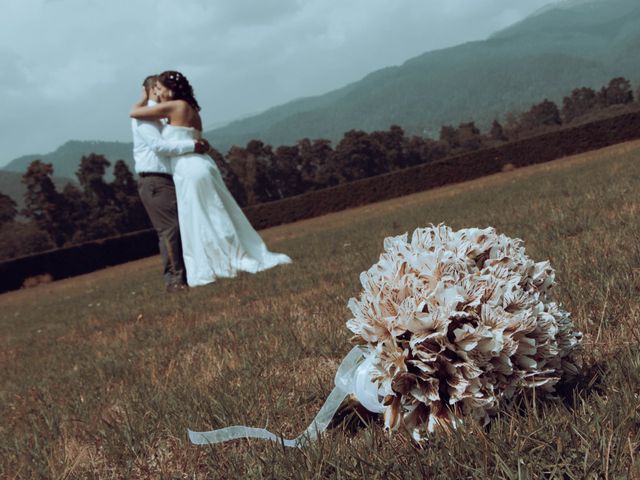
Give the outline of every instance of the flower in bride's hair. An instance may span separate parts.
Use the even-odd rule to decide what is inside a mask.
[[[363,290],[359,298],[351,298],[348,305],[353,317],[346,324],[373,361],[370,380],[375,384],[384,409],[385,426],[392,431],[406,427],[417,441],[437,430],[449,431],[468,415],[486,423],[502,402],[512,398],[518,392],[532,387],[551,393],[561,377],[575,375],[578,370],[574,354],[581,340],[581,333],[575,330],[568,313],[552,300],[551,290],[555,282],[555,274],[548,261],[535,262],[526,255],[522,241],[499,234],[492,228],[454,230],[444,225],[415,229],[409,241],[408,234],[386,238],[380,260],[360,276]]]

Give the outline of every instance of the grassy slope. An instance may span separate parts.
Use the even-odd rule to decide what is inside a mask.
[[[640,161],[640,141],[596,152],[264,231],[269,245],[294,257],[294,264],[256,275],[245,275],[194,290],[182,298],[163,295],[157,257],[80,277],[0,296],[0,364],[2,371],[0,445],[0,477],[159,478],[314,477],[365,478],[516,478],[520,475],[583,478],[598,474],[612,478],[640,475],[635,459],[640,445],[640,355],[636,325],[640,312]],[[186,441],[186,427],[205,429],[240,423],[266,427],[293,437],[305,428],[328,394],[337,363],[348,350],[347,299],[359,293],[358,274],[377,260],[384,237],[430,223],[444,222],[454,227],[492,225],[504,233],[525,239],[528,253],[535,259],[550,258],[558,273],[557,297],[585,333],[585,362],[589,366],[581,383],[563,394],[564,402],[523,403],[519,410],[505,410],[487,432],[472,424],[449,438],[437,437],[422,451],[400,435],[388,440],[379,424],[349,430],[344,422],[328,432],[321,441],[302,451],[285,450],[268,443],[239,441],[212,448],[193,447]]]

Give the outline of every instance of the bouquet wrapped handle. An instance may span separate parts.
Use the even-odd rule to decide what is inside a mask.
[[[237,439],[257,439],[270,440],[281,444],[286,447],[301,448],[308,442],[316,440],[321,433],[325,431],[345,398],[353,393],[368,411],[381,412],[383,407],[376,399],[377,387],[370,379],[371,359],[360,347],[354,347],[343,359],[336,373],[334,380],[334,387],[321,408],[311,423],[303,433],[293,439],[286,439],[265,429],[245,426],[232,426],[205,432],[188,431],[189,438],[192,443],[198,445],[215,444]]]

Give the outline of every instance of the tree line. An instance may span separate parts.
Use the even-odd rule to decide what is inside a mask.
[[[442,125],[437,139],[405,134],[401,126],[393,125],[386,131],[366,132],[354,129],[346,132],[334,148],[329,140],[304,138],[293,145],[283,145],[275,148],[258,140],[252,140],[244,147],[234,146],[224,155],[213,149],[212,157],[220,169],[228,188],[242,207],[279,199],[409,167],[535,135],[638,108],[630,81],[622,77],[615,77],[599,90],[586,87],[576,88],[559,105],[547,99],[533,105],[527,111],[507,114],[503,123],[496,118],[488,131],[483,133],[472,120],[455,125]],[[21,180],[26,187],[24,207],[19,213],[14,200],[0,192],[0,260],[149,228],[150,224],[138,196],[136,180],[124,160],[118,160],[114,165],[112,182],[105,181],[105,174],[111,163],[101,154],[82,156],[76,175],[78,184],[67,184],[60,193],[53,182],[53,166],[38,160],[32,161]],[[640,98],[640,88],[635,97]]]

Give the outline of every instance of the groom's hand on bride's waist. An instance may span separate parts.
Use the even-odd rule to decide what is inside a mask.
[[[205,139],[200,139],[195,141],[195,145],[194,149],[195,153],[203,154],[209,151],[211,147],[210,146],[209,142]]]

